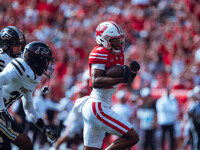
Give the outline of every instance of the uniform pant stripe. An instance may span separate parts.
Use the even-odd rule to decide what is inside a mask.
[[[103,123],[117,131],[122,134],[125,134],[125,131],[122,130],[110,123],[104,119],[97,113],[96,104],[94,101],[92,104],[92,106],[93,112],[98,119]],[[97,102],[99,108],[99,104],[100,105],[102,104],[98,103]]]
[[[17,136],[9,132],[9,130],[2,124],[0,124],[0,131],[4,133],[8,138],[14,141],[17,137]]]
[[[127,130],[129,130],[131,129],[119,121],[111,117],[103,112],[101,105],[101,103],[98,103],[98,107],[100,111],[101,114],[106,118],[117,124],[123,128]]]

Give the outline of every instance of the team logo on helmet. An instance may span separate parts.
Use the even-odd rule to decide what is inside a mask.
[[[103,33],[108,27],[104,25],[101,25],[97,27],[96,32],[96,36],[102,36]]]
[[[39,46],[37,50],[34,52],[37,54],[42,54],[40,55],[47,54],[48,54],[49,50],[48,48],[43,47]]]
[[[3,31],[1,35],[1,38],[4,40],[10,40],[12,37],[12,35],[4,31]]]

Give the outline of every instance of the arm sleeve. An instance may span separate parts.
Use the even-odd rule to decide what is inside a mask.
[[[96,69],[105,70],[105,64],[92,64],[92,70]]]
[[[108,60],[108,53],[102,50],[94,50],[90,53],[89,58],[89,64],[106,64]]]
[[[33,105],[33,103],[32,92],[28,93],[22,97],[22,99],[24,111],[27,117],[35,124],[39,118],[41,118],[37,112],[36,111]]]

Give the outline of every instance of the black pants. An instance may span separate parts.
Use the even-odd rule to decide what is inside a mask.
[[[195,121],[193,121],[190,129],[192,137],[192,143],[191,144],[192,150],[200,150],[200,123],[198,123]]]
[[[169,136],[170,142],[169,140],[170,144],[170,150],[174,150],[175,145],[174,147],[175,143],[174,142],[174,125],[173,124],[171,125],[161,125],[162,133],[161,142],[162,146],[161,144],[163,150],[164,150],[164,144],[167,132],[169,132],[170,138]]]
[[[143,149],[146,150],[150,150],[148,149],[155,150],[156,149],[155,146],[156,148],[155,144],[156,146],[155,141],[155,130],[144,130],[144,138]]]

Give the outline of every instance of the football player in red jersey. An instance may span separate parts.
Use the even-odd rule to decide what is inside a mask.
[[[124,41],[125,37],[122,28],[116,23],[111,21],[107,21],[98,25],[96,29],[96,41],[98,45],[91,52],[89,56],[89,64],[90,86],[92,89],[90,96],[83,101],[79,110],[82,114],[84,122],[84,150],[97,150],[101,149],[103,140],[106,132],[112,134],[119,136],[119,138],[109,145],[106,149],[109,150],[120,150],[128,148],[134,145],[139,141],[139,137],[137,133],[129,122],[125,121],[122,117],[110,109],[111,103],[111,99],[114,92],[117,84],[122,83],[127,83],[132,82],[137,72],[134,72],[128,66],[124,65]],[[122,65],[124,68],[123,77],[116,78],[106,77],[105,72],[107,68],[114,66],[115,65]],[[75,104],[75,107],[80,107],[80,102],[76,102],[79,104]],[[140,69],[136,68],[137,71]]]

